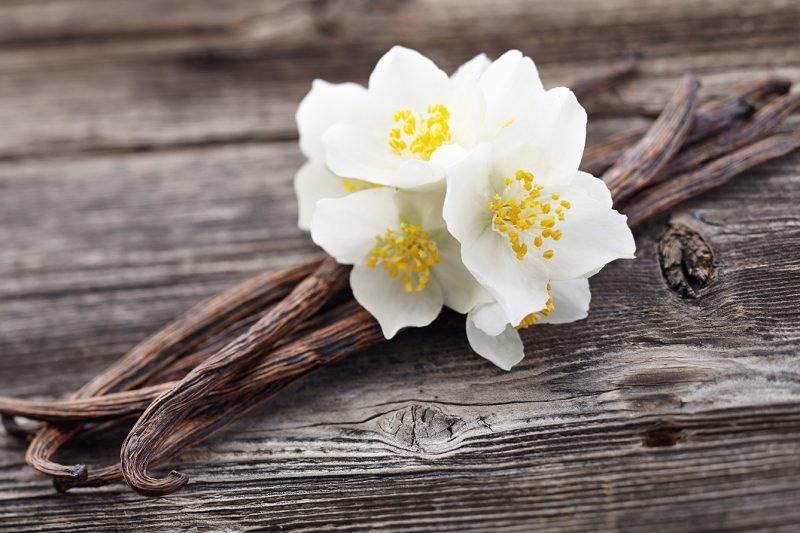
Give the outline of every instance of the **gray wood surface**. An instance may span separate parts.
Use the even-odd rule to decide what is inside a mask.
[[[404,333],[388,344],[326,368],[174,464],[192,477],[188,488],[168,498],[148,500],[119,485],[61,495],[23,464],[24,446],[0,434],[0,528],[12,531],[111,531],[366,530],[443,531],[624,530],[629,531],[798,530],[800,504],[800,153],[745,173],[728,186],[685,205],[637,231],[637,260],[612,264],[592,280],[593,300],[590,319],[569,325],[534,327],[524,333],[529,357],[507,374],[468,352],[461,317],[447,313],[430,328]],[[0,393],[28,398],[66,396],[143,337],[193,304],[254,272],[291,262],[316,252],[308,236],[296,228],[291,178],[301,162],[292,114],[313,77],[364,82],[375,60],[394,42],[415,46],[450,69],[481,50],[493,55],[515,46],[534,56],[550,86],[637,53],[644,55],[639,76],[613,93],[589,102],[592,136],[642,123],[660,109],[683,72],[692,70],[704,81],[703,97],[718,94],[734,81],[775,73],[800,83],[800,5],[794,0],[696,0],[428,1],[329,1],[291,2],[139,0],[10,0],[0,3]],[[112,461],[120,435],[71,447],[62,458],[98,464]],[[699,278],[689,276],[675,261],[699,249],[714,259]]]

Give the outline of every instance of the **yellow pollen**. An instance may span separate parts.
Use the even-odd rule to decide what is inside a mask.
[[[552,297],[552,292],[550,282],[547,286],[548,299],[544,308],[536,312],[531,313],[525,316],[519,324],[515,328],[519,330],[527,328],[540,320],[545,316],[549,315],[553,312],[554,308]]]
[[[502,194],[495,194],[487,206],[492,215],[492,228],[505,236],[519,261],[525,257],[529,249],[527,243],[532,243],[535,248],[539,249],[543,246],[545,239],[558,240],[563,236],[562,230],[556,228],[559,222],[565,220],[564,210],[572,207],[567,200],[562,200],[557,193],[543,194],[544,185],[537,184],[533,173],[521,169],[516,171],[513,178],[504,178],[505,187]],[[545,259],[551,259],[556,252],[550,248],[540,252]]]
[[[409,293],[423,291],[430,278],[430,268],[439,262],[439,254],[437,245],[429,238],[429,234],[420,227],[405,222],[401,222],[399,231],[387,230],[384,234],[375,236],[377,242],[367,259],[367,266],[373,268],[381,265],[392,279],[398,278],[402,281],[405,292]]]
[[[509,126],[513,123],[515,119],[513,117],[509,119],[501,126],[501,129],[503,129]]]
[[[452,138],[449,125],[450,113],[447,107],[442,104],[434,104],[427,107],[427,112],[414,115],[410,109],[397,110],[391,117],[397,126],[390,129],[388,142],[391,149],[398,155],[408,153],[414,157],[424,160],[429,160],[434,151],[444,144],[451,142]]]

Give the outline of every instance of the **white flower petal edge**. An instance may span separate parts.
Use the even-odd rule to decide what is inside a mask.
[[[585,146],[587,115],[584,109],[578,102],[574,94],[567,88],[559,87],[538,94],[528,99],[530,106],[520,108],[515,121],[503,130],[498,136],[495,147],[495,171],[502,176],[512,176],[515,171],[521,168],[529,170],[537,176],[538,182],[550,186],[571,181],[578,170]]]
[[[461,82],[465,80],[479,80],[481,76],[490,65],[492,61],[482,52],[460,66],[451,77],[452,81]]]
[[[363,86],[353,83],[332,84],[318,79],[312,82],[312,88],[301,102],[296,113],[296,118],[299,134],[299,145],[304,155],[311,160],[324,161],[324,153],[322,143],[322,136],[329,127],[344,120],[350,121],[361,116],[367,104],[367,91]]]
[[[575,175],[571,184],[571,187],[579,189],[584,193],[607,208],[612,208],[613,202],[610,191],[603,180],[583,171],[579,171]]]
[[[571,207],[565,218],[557,227],[562,231],[563,236],[559,241],[548,243],[554,254],[546,263],[549,278],[555,280],[565,280],[591,276],[608,263],[617,259],[631,259],[635,257],[635,242],[627,223],[627,217],[610,208],[603,202],[595,200],[576,188],[559,188],[560,195],[569,199]]]
[[[406,107],[426,107],[432,103],[431,99],[438,100],[446,97],[451,88],[449,76],[431,60],[415,50],[395,45],[379,60],[369,78],[369,93],[370,111],[384,111],[383,120],[388,123],[393,112],[398,109]]]
[[[330,198],[319,200],[311,224],[311,235],[313,241],[341,264],[354,264],[365,261],[375,242],[375,236],[389,229],[396,229],[399,225],[399,212],[396,202],[396,193],[390,188],[377,188],[362,191],[339,198]]]
[[[468,314],[466,322],[466,334],[471,347],[477,353],[502,369],[508,371],[524,358],[524,347],[518,332],[509,324],[502,322],[507,322],[499,306],[495,303],[483,304]],[[499,331],[495,334],[487,334],[478,324],[494,324],[501,323]]]
[[[317,202],[324,198],[336,198],[344,196],[350,192],[342,184],[340,179],[328,170],[323,161],[311,160],[303,165],[295,175],[294,186],[298,204],[298,226],[304,230],[309,230]]]
[[[535,324],[559,324],[572,322],[585,319],[588,315],[591,299],[591,293],[588,279],[579,279],[551,282],[551,290],[553,306],[553,310],[548,316],[544,316]]]
[[[392,339],[400,329],[407,327],[421,327],[429,325],[439,314],[445,301],[441,287],[436,283],[428,283],[424,291],[407,293],[403,289],[403,285],[395,280],[390,280],[384,271],[378,268],[371,268],[361,264],[353,267],[350,276],[350,284],[355,298],[359,304],[372,314],[379,323],[385,338]]]
[[[489,140],[495,135],[509,122],[518,118],[520,108],[544,90],[535,65],[531,59],[525,56],[518,50],[510,50],[489,65],[482,74],[479,83],[486,102],[486,117],[483,129],[484,135],[483,140]]]

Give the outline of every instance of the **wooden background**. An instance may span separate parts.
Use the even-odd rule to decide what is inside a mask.
[[[612,264],[592,280],[593,302],[589,320],[569,325],[530,328],[525,335],[528,357],[508,374],[468,352],[461,317],[446,313],[432,328],[404,333],[391,343],[327,368],[186,456],[174,466],[192,476],[188,488],[165,499],[146,499],[119,485],[61,495],[23,463],[23,445],[0,434],[0,527],[11,531],[83,529],[91,531],[397,529],[407,531],[660,530],[796,530],[800,509],[800,153],[746,173],[724,188],[685,205],[637,231],[638,260]],[[5,0],[0,3],[0,394],[47,399],[74,390],[145,336],[193,304],[257,271],[291,263],[316,251],[308,236],[296,228],[291,176],[300,164],[293,113],[313,78],[365,81],[377,58],[396,42],[416,47],[450,70],[481,50],[495,56],[512,46],[534,56],[549,87],[639,52],[643,58],[640,75],[614,93],[588,102],[592,137],[644,122],[658,112],[684,70],[700,75],[706,97],[720,93],[733,82],[771,73],[800,82],[800,4],[795,0],[552,0],[487,2],[458,0],[257,2],[246,0]],[[682,249],[676,226],[703,240],[714,254],[715,266],[707,285],[688,282],[694,297],[665,282],[658,242]],[[77,445],[63,458],[101,464],[114,459],[112,442]]]

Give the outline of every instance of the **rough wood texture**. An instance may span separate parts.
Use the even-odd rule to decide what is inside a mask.
[[[800,197],[800,156],[792,155],[749,171],[722,188],[677,208],[672,218],[651,221],[637,233],[637,260],[612,264],[592,280],[593,304],[589,320],[569,325],[532,327],[525,335],[529,358],[508,374],[469,354],[460,317],[445,314],[432,328],[405,333],[390,343],[322,370],[172,465],[193,479],[179,494],[153,502],[118,486],[58,495],[22,462],[23,445],[0,435],[0,527],[13,531],[114,530],[368,529],[529,531],[538,529],[701,530],[794,530],[800,518]],[[395,41],[416,46],[450,68],[481,50],[494,54],[513,46],[535,55],[549,86],[641,52],[640,74],[619,90],[589,102],[592,136],[642,125],[663,107],[681,75],[689,69],[703,81],[703,99],[719,94],[738,80],[776,74],[800,84],[800,6],[792,0],[650,0],[501,2],[490,10],[480,1],[323,2],[38,0],[0,4],[0,359],[0,389],[4,395],[41,399],[68,394],[160,326],[201,300],[262,269],[284,266],[317,253],[307,236],[296,229],[291,175],[300,162],[291,115],[313,76],[364,81],[375,59]],[[112,447],[87,444],[68,449],[62,458],[102,465],[118,460],[98,452]]]

